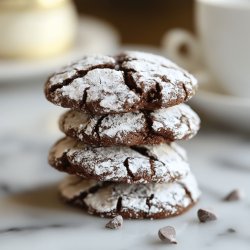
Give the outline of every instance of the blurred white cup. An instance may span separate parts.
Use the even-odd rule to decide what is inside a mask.
[[[220,86],[227,92],[233,95],[250,98],[250,0],[196,0],[196,24],[198,35],[198,40],[192,35],[186,31],[180,29],[171,31],[166,34],[163,40],[163,46],[170,57],[180,63],[186,65],[188,69],[199,68],[203,62],[208,70]],[[187,53],[180,53],[182,47],[186,47]]]

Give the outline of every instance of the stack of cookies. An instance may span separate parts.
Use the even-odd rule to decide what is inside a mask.
[[[200,123],[200,119],[190,107],[182,103],[188,100],[194,95],[197,88],[197,81],[193,76],[170,61],[160,56],[139,52],[126,52],[113,56],[105,56],[101,55],[87,56],[56,73],[49,78],[45,86],[45,93],[48,100],[57,105],[71,109],[60,117],[59,126],[66,137],[58,141],[51,149],[49,155],[49,164],[59,170],[70,174],[60,185],[59,189],[61,195],[66,202],[84,209],[89,213],[107,217],[121,215],[125,218],[165,218],[181,214],[197,202],[200,194],[195,178],[190,171],[185,152],[181,147],[176,145],[173,141],[192,138],[198,131]]]

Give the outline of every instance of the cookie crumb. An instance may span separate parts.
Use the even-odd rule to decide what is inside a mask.
[[[215,214],[210,211],[202,209],[199,209],[197,213],[198,217],[200,222],[205,223],[211,221],[217,220],[217,216]]]
[[[232,190],[229,194],[225,196],[223,200],[226,201],[236,201],[241,200],[243,195],[242,194],[241,190],[237,189],[233,189],[235,190]]]
[[[164,242],[171,244],[177,244],[176,237],[176,232],[174,228],[175,227],[170,226],[167,226],[162,228],[158,231],[158,235],[160,239]]]
[[[122,227],[123,223],[123,217],[120,215],[119,215],[115,217],[106,224],[105,227],[111,229],[118,229]]]

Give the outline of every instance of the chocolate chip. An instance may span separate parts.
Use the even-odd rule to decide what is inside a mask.
[[[224,197],[224,201],[236,201],[241,199],[242,198],[242,194],[240,190],[238,189],[234,189],[236,190],[232,190],[229,194]]]
[[[117,229],[121,228],[121,227],[123,223],[123,217],[119,215],[115,217],[107,223],[105,227],[111,229]]]
[[[158,235],[161,240],[167,243],[172,244],[177,244],[176,237],[176,232],[174,228],[170,226],[167,226],[162,228],[158,231]]]
[[[200,221],[200,222],[205,223],[205,222],[217,220],[217,216],[213,213],[210,211],[202,209],[199,209],[197,213],[198,217]]]

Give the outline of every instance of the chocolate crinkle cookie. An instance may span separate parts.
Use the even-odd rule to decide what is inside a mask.
[[[122,145],[126,146],[164,143],[172,141],[191,138],[196,134],[199,129],[200,124],[200,120],[197,114],[188,106],[183,104],[182,104],[168,108],[164,108],[153,111],[137,111],[129,113],[116,114],[112,114],[100,116],[87,114],[77,111],[69,111],[62,115],[59,124],[61,131],[65,133],[67,136],[75,138],[90,145],[103,146]]]
[[[104,217],[112,217],[120,215],[124,218],[139,219],[147,218],[158,219],[170,217],[178,215],[182,213],[195,204],[200,196],[200,192],[193,174],[189,174],[188,176],[177,182],[169,184],[170,183],[151,183],[146,185],[142,184],[115,184],[111,182],[100,182],[75,176],[69,176],[64,179],[60,185],[59,190],[62,197],[66,202],[84,209],[89,213],[98,215]]]
[[[45,84],[45,93],[48,100],[57,105],[86,113],[101,115],[113,113],[122,113],[141,110],[154,110],[165,107],[168,107],[182,103],[188,100],[194,95],[197,88],[197,81],[193,76],[166,58],[156,55],[140,52],[126,52],[112,56],[104,56],[100,55],[83,57],[82,59],[64,68],[59,72],[52,75]]]
[[[186,176],[190,171],[185,152],[182,148],[173,143],[169,144],[162,144],[153,146],[149,145],[128,147],[115,146],[111,147],[95,147],[89,146],[83,143],[70,138],[63,138],[54,145],[50,151],[49,156],[49,163],[58,170],[83,177],[90,178],[102,181],[107,181],[129,183],[172,182]]]
[[[121,227],[122,218],[145,219],[157,219],[171,217],[181,214],[197,202],[200,192],[195,179],[190,170],[185,150],[175,144],[175,140],[187,140],[195,136],[200,127],[200,120],[197,114],[188,106],[184,103],[194,96],[197,88],[197,81],[193,76],[166,58],[148,53],[128,51],[111,56],[98,55],[86,56],[50,76],[45,85],[45,94],[47,99],[54,104],[70,109],[63,114],[59,121],[59,127],[66,136],[55,143],[49,151],[49,164],[57,170],[71,174],[60,185],[59,190],[62,198],[68,203],[84,209],[91,214],[114,218],[105,226],[113,229]],[[168,231],[161,229],[161,237],[168,239]]]

